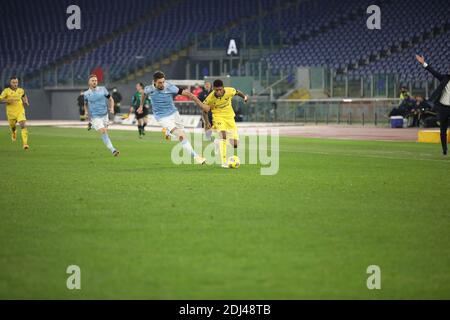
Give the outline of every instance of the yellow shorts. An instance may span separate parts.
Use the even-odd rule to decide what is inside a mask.
[[[7,117],[8,121],[10,124],[14,124],[18,122],[26,121],[27,120],[25,115],[25,111],[18,111],[20,112],[11,113],[7,113]]]
[[[220,132],[225,131],[227,134],[227,138],[230,138],[235,140],[239,140],[239,137],[237,127],[234,118],[226,118],[214,117],[213,115],[213,124],[212,122],[213,127],[212,128],[218,132]]]

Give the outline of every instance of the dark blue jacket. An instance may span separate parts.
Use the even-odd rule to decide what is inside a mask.
[[[429,101],[434,102],[432,103],[437,103],[440,101],[442,94],[445,89],[446,85],[449,83],[450,79],[450,74],[443,75],[438,72],[429,65],[425,68],[425,69],[431,73],[432,75],[438,79],[440,83],[436,90],[432,93],[429,99]]]

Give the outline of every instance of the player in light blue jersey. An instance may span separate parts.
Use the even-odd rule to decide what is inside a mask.
[[[177,137],[182,145],[183,149],[187,151],[194,159],[199,164],[205,164],[206,160],[202,156],[197,154],[193,149],[191,144],[186,136],[182,119],[174,103],[174,97],[178,95],[188,96],[190,92],[186,90],[184,91],[169,82],[165,82],[165,76],[163,72],[157,71],[153,76],[153,85],[147,86],[144,90],[145,95],[141,95],[141,101],[140,106],[137,111],[139,113],[143,113],[144,103],[147,97],[150,98],[154,117],[163,128],[163,133],[167,141],[170,140],[170,136]]]
[[[90,117],[93,128],[101,133],[103,142],[115,157],[119,156],[120,152],[113,146],[107,132],[109,122],[108,115],[108,106],[112,114],[114,110],[114,101],[105,87],[98,86],[98,80],[96,75],[90,75],[88,83],[90,88],[84,92],[84,103],[85,115]]]

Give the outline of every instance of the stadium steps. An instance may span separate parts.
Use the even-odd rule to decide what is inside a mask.
[[[345,73],[349,71],[356,70],[361,67],[365,67],[370,65],[376,62],[382,61],[387,58],[395,54],[398,54],[423,42],[437,37],[450,31],[450,23],[446,23],[446,24],[439,26],[433,28],[424,32],[419,36],[414,37],[405,39],[386,50],[380,50],[379,52],[375,53],[367,60],[361,59],[355,64],[348,64],[344,70],[338,70],[338,73]]]
[[[45,72],[62,66],[66,64],[69,64],[81,58],[87,54],[127,33],[136,29],[148,21],[170,9],[179,3],[184,0],[168,0],[167,2],[162,2],[160,7],[150,9],[137,20],[128,24],[117,30],[89,44],[50,64],[25,76],[33,79],[40,76],[41,72]]]
[[[121,78],[115,81],[122,84],[135,80],[140,77],[155,70],[160,69],[162,65],[166,65],[166,66],[178,61],[179,59],[187,57],[189,51],[195,48],[195,43],[190,43],[178,51],[171,53],[167,56],[162,57],[159,61],[149,64],[137,70],[133,71]],[[257,14],[247,17],[238,19],[230,22],[224,26],[220,27],[212,32],[213,36],[226,32],[230,29],[244,23],[251,21],[257,20],[267,15],[277,13],[280,11],[285,10],[291,7],[296,6],[299,2],[310,1],[308,0],[292,0],[292,1],[284,3],[279,7],[275,10],[271,11],[267,10],[264,10],[261,15]],[[205,33],[199,37],[205,36],[210,33]]]
[[[296,88],[298,89],[294,89],[287,92],[284,96],[280,97],[280,99],[309,99],[311,98],[311,94],[310,91],[305,88]]]

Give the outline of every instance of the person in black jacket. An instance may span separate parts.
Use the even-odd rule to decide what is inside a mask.
[[[121,111],[121,106],[122,96],[118,89],[114,87],[112,91],[112,96],[114,100],[114,115],[119,114]]]
[[[423,125],[423,120],[425,120],[428,115],[429,110],[430,111],[431,107],[425,102],[423,97],[419,95],[417,95],[414,99],[414,104],[410,107],[408,118],[413,120],[411,121],[413,122],[410,121],[409,127],[420,127],[421,121]]]
[[[209,112],[202,112],[202,125],[205,131],[205,134],[208,139],[211,139],[212,129],[212,115],[211,111]],[[200,93],[198,97],[201,102],[204,102],[208,96],[212,91],[210,82],[205,82],[202,92]]]
[[[81,91],[80,94],[77,99],[77,103],[79,110],[80,117],[80,121],[85,121],[86,119],[84,107],[84,98],[83,91]]]
[[[438,117],[440,124],[440,134],[443,153],[446,156],[448,151],[447,144],[447,129],[449,125],[450,113],[450,74],[441,74],[430,66],[429,64],[425,62],[425,57],[416,54],[417,61],[428,71],[435,77],[439,80],[440,83],[438,87],[432,94],[429,99],[434,105],[438,113]]]

